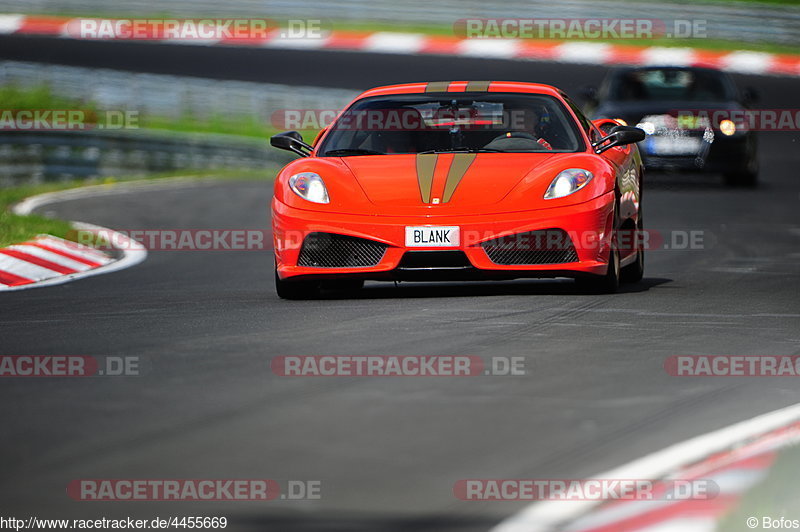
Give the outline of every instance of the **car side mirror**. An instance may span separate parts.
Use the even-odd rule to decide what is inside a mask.
[[[593,125],[605,135],[609,135],[615,128],[620,126],[621,124],[614,119],[608,118],[601,118],[592,120]]]
[[[313,149],[313,147],[305,143],[301,134],[296,131],[287,131],[289,132],[278,133],[270,138],[270,143],[273,147],[290,151],[304,157],[308,157]]]
[[[609,135],[592,144],[598,154],[606,151],[610,148],[627,145],[642,141],[646,138],[646,134],[642,129],[631,126],[620,126],[613,127]],[[609,144],[603,144],[607,142]]]

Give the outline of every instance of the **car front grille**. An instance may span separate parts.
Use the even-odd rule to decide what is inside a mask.
[[[307,235],[302,246],[298,261],[298,266],[324,268],[348,268],[369,267],[377,265],[382,259],[388,246],[382,243],[356,237],[329,233],[315,232]]]
[[[462,250],[455,251],[409,251],[404,254],[398,266],[399,269],[421,270],[422,269],[462,269],[473,267]]]
[[[560,229],[549,229],[515,234],[483,242],[482,247],[492,262],[501,265],[536,265],[569,263],[578,261],[576,250],[568,234]]]

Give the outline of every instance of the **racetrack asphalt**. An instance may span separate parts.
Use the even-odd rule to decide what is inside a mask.
[[[761,134],[762,183],[757,189],[727,189],[714,176],[648,175],[644,201],[647,228],[661,233],[703,231],[703,249],[649,251],[645,280],[614,295],[591,296],[578,293],[568,280],[461,284],[370,284],[356,297],[293,302],[277,299],[273,286],[270,251],[151,252],[147,262],[125,271],[50,288],[0,294],[0,355],[137,356],[144,367],[141,376],[80,379],[4,379],[0,385],[2,404],[0,504],[7,515],[64,517],[204,515],[228,516],[231,530],[320,531],[484,531],[525,505],[517,502],[464,502],[453,497],[453,483],[466,478],[584,478],[676,442],[800,400],[796,382],[788,378],[678,378],[667,375],[662,364],[671,355],[798,355],[800,340],[800,184],[797,178],[797,132]],[[604,68],[476,59],[185,47],[118,43],[71,43],[86,46],[70,63],[212,77],[360,88],[403,80],[506,79],[549,82],[570,91],[599,80]],[[41,212],[118,229],[266,229],[271,186],[268,181],[223,182],[68,201],[44,207]],[[76,502],[65,495],[67,483],[80,478],[260,478],[322,481],[322,500],[212,503]],[[525,357],[528,375],[512,377],[430,378],[284,378],[272,374],[269,363],[277,355],[464,355]],[[800,80],[738,75],[737,82],[759,89],[763,108],[792,107]],[[7,47],[14,40],[0,39],[3,58],[59,62],[62,46],[43,38],[38,45]]]

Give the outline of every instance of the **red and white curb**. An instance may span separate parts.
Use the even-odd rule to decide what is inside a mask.
[[[18,267],[26,267],[25,273],[20,269],[5,272],[11,282],[6,283],[0,277],[0,292],[55,285],[96,275],[114,272],[137,265],[147,259],[147,250],[142,244],[121,233],[102,227],[82,222],[71,222],[74,229],[106,235],[117,248],[114,259],[97,250],[91,250],[102,255],[108,260],[98,266],[79,270],[72,273],[64,273],[70,268],[75,269],[78,265],[71,263],[64,264],[55,269],[56,264],[45,265],[40,259],[38,264],[27,259],[28,264],[20,264],[15,261],[8,261]],[[27,198],[14,206],[12,212],[19,215],[28,215],[37,209],[50,204],[66,201],[148,191],[165,190],[189,186],[212,186],[217,183],[213,178],[205,179],[195,176],[187,176],[149,180],[129,181],[122,183],[94,185],[41,194]],[[62,245],[76,247],[80,244],[62,241]],[[30,241],[6,249],[22,246],[31,246]],[[11,253],[13,259],[20,259],[19,253]],[[40,258],[55,263],[52,256]],[[10,275],[15,275],[22,279],[14,282]],[[9,253],[0,253],[0,261]],[[93,254],[94,262],[98,262],[99,257]],[[1,261],[0,271],[4,271]],[[32,255],[27,247],[27,254]],[[23,280],[34,281],[29,283]]]
[[[165,39],[140,41],[208,46],[220,45],[318,50],[329,50],[405,54],[428,54],[488,58],[531,60],[600,65],[627,64],[631,65],[666,64],[682,66],[708,66],[732,72],[800,76],[800,55],[780,54],[746,51],[705,50],[690,48],[628,46],[593,42],[553,42],[517,39],[467,39],[454,36],[442,36],[408,33],[333,31],[316,38],[293,38],[284,36],[283,30],[278,29],[261,39]],[[38,35],[75,38],[68,29],[69,24],[78,20],[66,17],[53,17],[18,15],[0,15],[0,34]]]
[[[108,264],[114,260],[109,255],[89,247],[48,235],[41,235],[32,240],[0,249],[0,290],[28,285],[64,276],[72,276],[92,270]]]
[[[78,230],[98,232],[113,236],[113,240],[119,247],[116,258],[99,250],[87,246],[48,235],[41,235],[32,240],[0,249],[0,292],[11,291],[57,285],[92,276],[118,271],[139,264],[147,258],[147,252],[144,246],[124,235],[102,227],[82,222],[72,222],[73,227]],[[75,189],[33,196],[16,205],[13,210],[16,215],[29,215],[35,208],[65,200],[103,194],[107,190],[104,186],[98,190]]]
[[[681,469],[668,478],[690,481],[695,480],[712,481],[720,491],[707,499],[686,500],[620,501],[603,505],[563,527],[563,532],[630,532],[648,530],[681,530],[685,532],[711,532],[717,530],[719,520],[735,508],[745,494],[766,477],[781,448],[796,443],[800,437],[800,424],[795,423],[789,427],[772,432],[733,450],[715,455],[690,467]]]
[[[0,249],[0,292],[11,291],[57,285],[92,276],[109,273],[131,267],[145,260],[148,251],[141,244],[109,229],[80,222],[73,222],[73,226],[79,230],[98,232],[109,235],[114,235],[114,243],[125,245],[120,249],[121,257],[116,259],[96,249],[48,235],[42,235],[30,241]]]
[[[534,503],[497,525],[491,532],[612,532],[657,531],[708,532],[717,530],[719,521],[733,508],[746,491],[765,477],[779,449],[800,441],[800,403],[679,443],[608,472],[592,477],[606,479],[678,479],[682,480],[701,479],[714,481],[720,488],[718,496],[704,500],[687,500],[619,501],[604,503],[600,501],[547,501]]]
[[[488,58],[548,61],[581,64],[609,65],[624,64],[634,65],[665,64],[681,66],[706,66],[739,73],[800,76],[800,55],[766,53],[750,51],[727,51],[672,47],[614,45],[603,43],[578,41],[572,42],[553,42],[517,39],[476,39],[408,33],[332,31],[316,38],[293,38],[284,36],[283,30],[278,29],[261,39],[178,39],[144,40],[139,42],[187,44],[209,46],[218,45],[315,50],[324,50],[406,54],[426,54]],[[77,18],[16,15],[0,15],[0,34],[15,34],[75,38],[67,28],[72,21],[74,29]]]

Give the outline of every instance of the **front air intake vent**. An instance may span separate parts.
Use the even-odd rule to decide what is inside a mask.
[[[316,232],[308,234],[303,243],[298,261],[298,266],[324,268],[347,268],[370,267],[377,265],[382,259],[388,246],[382,243],[356,237],[329,233]]]
[[[537,265],[569,263],[579,261],[572,241],[567,233],[559,228],[515,234],[484,242],[480,244],[492,262],[501,265]]]
[[[410,251],[405,253],[397,269],[419,270],[430,269],[458,269],[471,268],[472,266],[463,251]]]

